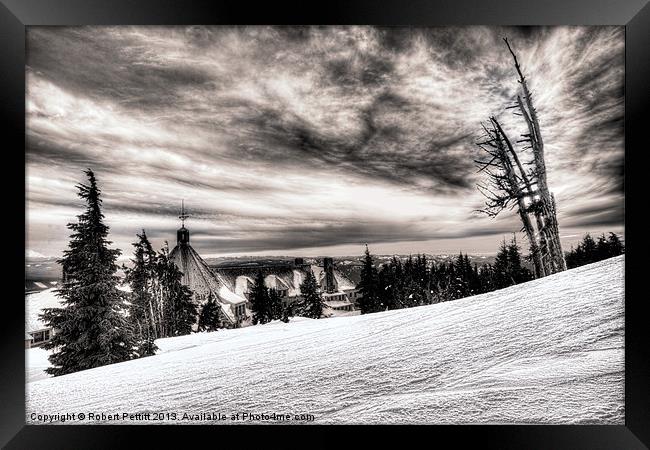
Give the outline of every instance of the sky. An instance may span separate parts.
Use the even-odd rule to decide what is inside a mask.
[[[495,253],[501,240],[522,227],[515,211],[503,211],[496,219],[479,212],[485,200],[475,186],[483,177],[473,160],[480,158],[481,124],[495,114],[515,141],[526,126],[509,108],[519,89],[516,71],[502,37],[507,36],[516,53],[533,94],[545,146],[548,184],[555,196],[563,246],[574,244],[584,233],[623,232],[624,84],[624,27],[440,27],[434,28],[202,26],[198,27],[31,27],[27,28],[26,107],[26,252],[59,257],[69,242],[68,224],[84,209],[74,185],[85,180],[83,170],[92,168],[102,191],[103,209],[113,245],[129,256],[136,234],[144,228],[155,247],[175,243],[181,199],[185,202],[192,245],[204,256],[249,255],[337,256],[360,254],[366,242],[374,253]]]

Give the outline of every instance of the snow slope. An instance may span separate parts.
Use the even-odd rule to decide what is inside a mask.
[[[162,351],[154,356],[27,384],[27,423],[34,423],[30,413],[49,414],[65,412],[116,412],[139,413],[160,411],[182,413],[220,412],[229,415],[237,412],[314,414],[316,423],[576,423],[624,424],[624,256],[620,256],[514,287],[453,302],[374,314],[321,320],[298,319],[287,324],[277,322],[261,326],[199,334],[157,341]],[[178,421],[174,423],[198,423],[202,421]]]
[[[44,371],[50,366],[48,358],[51,354],[51,350],[46,350],[40,347],[34,347],[25,350],[26,372],[26,377],[28,382],[34,381],[50,377],[52,377]]]

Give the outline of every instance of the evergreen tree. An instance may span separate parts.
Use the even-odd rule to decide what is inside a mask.
[[[565,258],[568,270],[569,269],[575,266],[575,251],[573,246],[572,244],[569,250],[569,251],[565,253]]]
[[[463,257],[463,274],[467,280],[469,278],[472,271],[472,267],[469,258],[468,254],[466,253]]]
[[[283,316],[283,306],[281,297],[276,289],[268,289],[269,313],[269,320],[280,320]]]
[[[287,303],[287,304],[282,310],[282,315],[280,320],[285,323],[289,322],[290,318],[294,316],[293,308],[293,304],[289,303]]]
[[[313,273],[309,269],[305,278],[300,286],[300,288],[302,299],[300,305],[300,315],[311,318],[318,319],[322,316],[323,310],[323,303],[317,282]]]
[[[494,289],[501,289],[514,284],[510,271],[509,253],[507,244],[506,245],[505,237],[496,256],[493,268],[494,284]]]
[[[403,302],[406,307],[414,307],[426,304],[427,301],[426,292],[416,280],[411,277],[407,282],[404,288],[404,295]]]
[[[419,253],[414,263],[413,272],[413,278],[422,291],[426,291],[428,287],[428,263],[426,257],[423,253],[421,256]]]
[[[252,322],[254,325],[258,323],[264,324],[270,321],[269,296],[262,271],[258,271],[251,291],[250,302],[252,314]]]
[[[125,281],[130,285],[131,289],[129,296],[130,301],[129,314],[129,320],[134,331],[134,338],[137,342],[137,355],[142,357],[155,354],[157,347],[154,342],[157,337],[157,315],[154,311],[157,305],[154,299],[155,293],[156,255],[148,239],[144,230],[138,236],[138,241],[133,243],[134,249],[133,267],[129,268],[122,266],[125,273]]]
[[[520,249],[516,242],[516,238],[513,234],[513,238],[507,249],[508,268],[512,284],[518,284],[523,282],[530,281],[533,277],[532,272],[522,264],[522,258],[520,253]]]
[[[86,202],[86,208],[75,223],[69,223],[68,228],[73,232],[70,237],[69,247],[58,262],[62,267],[64,278],[57,293],[62,299],[63,308],[46,308],[40,318],[56,332],[50,341],[44,344],[44,348],[55,350],[49,358],[52,365],[45,372],[55,376],[128,360],[134,356],[132,332],[124,316],[125,310],[123,293],[117,289],[118,283],[116,260],[121,251],[109,248],[111,242],[107,240],[109,227],[103,223],[104,216],[101,210],[101,193],[92,170],[85,170],[89,184],[77,184],[78,196]]]
[[[361,314],[372,313],[380,310],[381,306],[381,301],[379,291],[378,273],[373,263],[371,255],[367,246],[366,245],[365,255],[361,272],[361,279],[357,287],[358,290],[361,295],[359,303]]]
[[[625,253],[625,247],[618,236],[614,232],[610,232],[608,238],[609,250],[609,256],[611,257],[620,255]]]
[[[207,301],[202,306],[198,321],[198,331],[215,331],[219,328],[220,322],[220,307],[213,297],[212,292],[209,292]]]
[[[448,266],[443,262],[437,265],[434,261],[429,272],[429,283],[432,303],[437,303],[446,301],[451,299],[449,292],[449,273]]]
[[[402,279],[401,261],[395,257],[393,257],[389,264],[384,265],[378,272],[378,283],[379,305],[379,310],[385,310],[396,309],[401,306],[400,297],[400,290]]]
[[[603,233],[598,239],[596,245],[596,252],[595,259],[599,261],[607,258],[611,256],[610,246],[607,239]]]
[[[484,292],[483,286],[481,284],[481,278],[478,266],[475,262],[470,273],[469,288],[470,286],[470,295],[475,295]]]
[[[514,236],[512,240],[508,245],[504,239],[495,259],[495,263],[492,269],[492,289],[500,289],[520,283],[528,281],[533,278],[532,272],[522,263],[522,258],[519,247]]]
[[[191,333],[193,325],[196,323],[198,314],[197,308],[192,299],[193,293],[188,287],[182,284],[182,273],[170,258],[167,246],[158,254],[157,274],[161,287],[163,311],[163,320],[164,324],[163,329],[165,336],[173,336],[186,335]]]
[[[580,266],[586,264],[586,258],[581,244],[578,244],[574,250],[573,246],[566,256],[567,268],[572,268]]]
[[[449,293],[452,299],[456,299],[465,297],[469,295],[469,285],[468,281],[471,268],[468,257],[461,252],[460,252],[454,263],[452,263],[452,267],[453,271],[450,272],[450,278],[448,283]]]
[[[495,285],[494,276],[494,271],[491,264],[487,264],[479,269],[479,273],[481,289],[481,293],[490,292],[496,289]]]
[[[595,262],[595,257],[597,253],[597,245],[595,241],[591,235],[588,232],[583,239],[581,246],[586,258],[587,263]]]

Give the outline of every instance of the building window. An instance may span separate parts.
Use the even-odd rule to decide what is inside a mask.
[[[50,331],[48,330],[43,330],[45,331],[40,331],[32,333],[31,334],[33,338],[33,342],[34,344],[44,342],[49,340],[50,338]]]

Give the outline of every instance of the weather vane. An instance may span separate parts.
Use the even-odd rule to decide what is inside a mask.
[[[184,207],[184,200],[182,200],[181,214],[178,217],[181,219],[182,223],[182,227],[184,227],[184,222],[189,216],[190,215],[186,213]]]

